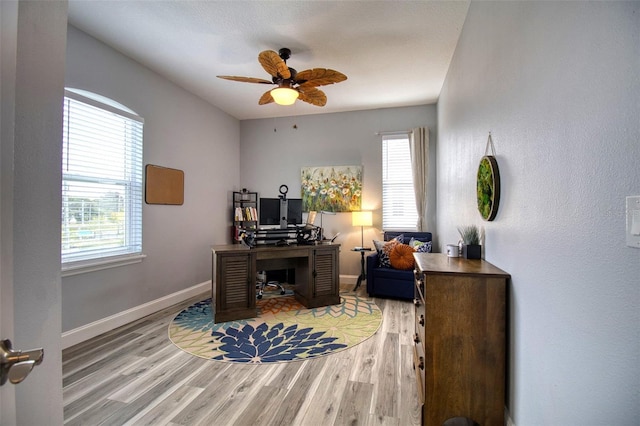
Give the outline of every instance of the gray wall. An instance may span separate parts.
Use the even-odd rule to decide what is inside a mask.
[[[241,122],[240,143],[241,186],[258,192],[260,197],[278,197],[280,184],[288,185],[290,198],[300,198],[301,183],[301,166],[363,165],[363,186],[362,209],[374,211],[373,228],[364,230],[365,246],[372,246],[371,239],[380,239],[381,219],[381,168],[381,137],[375,133],[382,131],[408,130],[414,127],[429,127],[431,146],[431,183],[430,194],[435,194],[435,172],[436,108],[435,105],[384,109],[255,120],[245,120]],[[339,212],[336,216],[324,215],[322,222],[327,235],[341,234],[335,241],[342,244],[340,259],[340,274],[356,276],[360,273],[360,254],[349,251],[352,247],[361,245],[361,229],[351,226],[351,214]],[[435,214],[430,214],[431,220],[428,224],[430,230],[435,228]],[[431,213],[435,212],[435,198],[431,198]],[[320,225],[319,214],[315,224]]]
[[[68,32],[66,86],[91,91],[112,99],[132,109],[145,119],[144,134],[144,163],[179,169],[185,172],[185,189],[184,206],[143,205],[143,251],[147,256],[142,263],[62,278],[62,329],[66,331],[121,312],[211,279],[211,258],[210,245],[224,243],[229,235],[229,192],[237,188],[239,180],[239,124],[237,120],[75,28],[70,26]]]
[[[511,343],[508,406],[516,425],[636,425],[640,416],[640,250],[625,246],[625,196],[640,195],[640,2],[472,2],[438,105],[438,233],[442,244],[458,241],[456,226],[474,223],[486,228],[485,258],[512,274],[510,335]],[[494,222],[483,222],[475,206],[475,174],[490,130],[493,136],[502,179],[501,206]]]

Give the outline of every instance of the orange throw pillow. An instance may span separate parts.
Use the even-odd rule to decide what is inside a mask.
[[[415,261],[413,255],[415,251],[413,248],[406,244],[396,244],[392,249],[390,255],[390,261],[392,268],[402,270],[409,270],[414,268]]]

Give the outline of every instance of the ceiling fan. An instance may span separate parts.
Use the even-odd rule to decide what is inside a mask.
[[[258,60],[264,69],[272,76],[271,80],[250,77],[232,76],[216,76],[220,78],[235,81],[252,83],[276,85],[277,87],[264,93],[259,100],[259,106],[274,102],[281,105],[291,105],[298,99],[313,105],[323,107],[327,101],[326,94],[316,87],[346,81],[347,76],[335,70],[324,68],[314,68],[298,72],[294,69],[287,66],[286,61],[292,56],[289,48],[281,48],[278,53],[271,50],[262,51],[258,56]]]

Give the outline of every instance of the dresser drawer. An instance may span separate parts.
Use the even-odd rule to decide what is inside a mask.
[[[419,336],[421,341],[424,342],[425,332],[425,320],[426,322],[425,313],[425,305],[423,301],[419,299],[414,299],[415,313],[415,333]]]
[[[425,293],[424,278],[424,274],[414,269],[414,298],[418,300],[422,299],[423,303],[425,299],[424,295]]]
[[[416,379],[419,397],[419,400],[423,405],[425,401],[425,350],[424,346],[425,332],[425,304],[421,294],[418,291],[416,286],[416,297],[414,300],[414,311],[415,315],[413,341],[414,341],[414,368],[416,375]]]
[[[424,389],[425,391],[425,364],[424,351],[423,347],[421,343],[416,343],[414,346],[414,368],[416,373],[416,377],[418,392],[419,400],[422,405],[425,401]]]

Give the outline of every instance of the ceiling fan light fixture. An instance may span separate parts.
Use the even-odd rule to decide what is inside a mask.
[[[218,78],[235,81],[270,85],[274,84],[278,87],[264,92],[258,101],[258,105],[266,105],[274,102],[280,105],[293,105],[297,99],[315,106],[322,107],[326,105],[327,99],[326,94],[316,87],[342,82],[346,80],[347,76],[335,70],[324,68],[317,68],[309,69],[298,72],[294,69],[287,66],[286,61],[290,57],[291,51],[286,48],[281,48],[279,54],[271,50],[266,50],[259,53],[258,60],[266,72],[271,76],[271,80],[250,77],[219,75]]]
[[[271,95],[276,103],[280,105],[292,105],[300,95],[298,91],[288,87],[278,87],[270,91]]]

